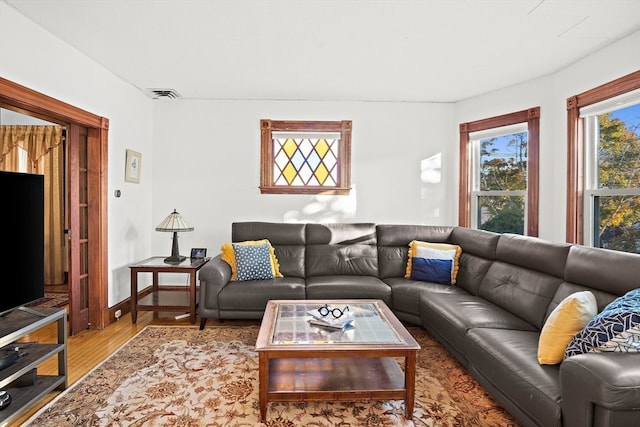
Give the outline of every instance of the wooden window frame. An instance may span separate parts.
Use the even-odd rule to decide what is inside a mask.
[[[527,185],[527,226],[525,232],[528,236],[538,236],[539,188],[539,130],[540,106],[529,109],[476,121],[459,124],[460,144],[460,154],[459,165],[460,169],[459,196],[459,225],[465,227],[471,227],[471,186],[470,153],[469,149],[470,141],[470,134],[474,132],[523,123],[527,123],[528,130]]]
[[[333,121],[281,121],[266,119],[262,119],[260,123],[261,133],[261,177],[260,190],[262,194],[273,194],[348,195],[351,189],[351,136],[352,124],[351,120]],[[275,185],[273,173],[274,169],[274,156],[272,138],[272,133],[281,131],[300,132],[339,132],[341,136],[338,152],[337,167],[337,186],[314,186],[310,185],[300,186],[289,186]]]
[[[606,100],[640,88],[640,70],[632,73],[567,99],[567,195],[566,218],[566,242],[584,244],[584,131],[584,122],[580,115],[580,108]]]

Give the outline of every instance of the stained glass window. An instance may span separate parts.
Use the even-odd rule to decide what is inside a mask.
[[[331,122],[301,122],[261,120],[262,138],[262,166],[261,189],[262,193],[348,194],[350,187],[350,139],[351,121]]]

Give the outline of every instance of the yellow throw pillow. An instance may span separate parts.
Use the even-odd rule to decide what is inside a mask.
[[[409,244],[408,259],[406,269],[405,278],[448,285],[452,285],[456,283],[456,279],[459,268],[459,259],[462,251],[461,246],[443,243],[433,243],[413,240]]]
[[[543,326],[539,339],[538,352],[538,360],[540,364],[555,364],[560,363],[563,359],[565,350],[575,335],[581,331],[593,317],[597,315],[597,302],[592,292],[588,291],[582,291],[570,295],[563,300],[552,312]]]
[[[267,239],[253,241],[246,241],[235,243],[226,243],[221,246],[221,256],[222,260],[229,264],[232,270],[231,281],[269,279],[276,277],[284,277],[279,270],[279,264],[275,254],[275,250]]]

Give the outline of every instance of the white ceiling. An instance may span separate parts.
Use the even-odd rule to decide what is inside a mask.
[[[601,48],[640,29],[640,0],[1,0],[142,91],[152,88],[172,88],[184,98],[226,99],[347,100],[452,102],[552,73]]]

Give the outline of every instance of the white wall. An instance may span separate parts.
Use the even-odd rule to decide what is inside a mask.
[[[540,164],[539,237],[553,241],[564,242],[566,234],[566,182],[567,160],[567,123],[566,100],[570,97],[640,69],[640,31],[611,45],[610,45],[558,72],[538,79],[458,102],[455,107],[455,124],[467,122],[521,110],[537,106],[541,106],[540,131]],[[458,137],[456,128],[450,138]]]
[[[453,104],[342,102],[158,100],[154,105],[154,129],[153,222],[158,223],[175,207],[195,226],[195,232],[180,234],[180,253],[188,255],[190,247],[207,247],[210,255],[218,253],[220,245],[230,239],[230,225],[233,221],[254,220],[270,221],[359,222],[428,224],[453,224],[458,220],[455,208],[457,169],[456,159],[457,143],[450,138],[453,125]],[[351,196],[261,195],[259,190],[260,178],[260,119],[288,120],[352,120],[352,182],[354,189]],[[158,253],[168,253],[170,246],[170,237],[156,232],[153,237],[153,249]],[[431,169],[424,174],[427,182],[421,178],[421,163],[422,159],[431,159]]]
[[[149,255],[152,229],[151,177],[152,173],[152,101],[135,88],[125,83],[114,75],[10,8],[4,2],[0,3],[0,76],[110,120],[109,141],[109,197],[108,201],[109,287],[109,306],[128,297],[130,293],[128,264]],[[125,148],[143,152],[141,184],[124,183]],[[116,189],[122,190],[122,197],[116,199],[113,195]]]

